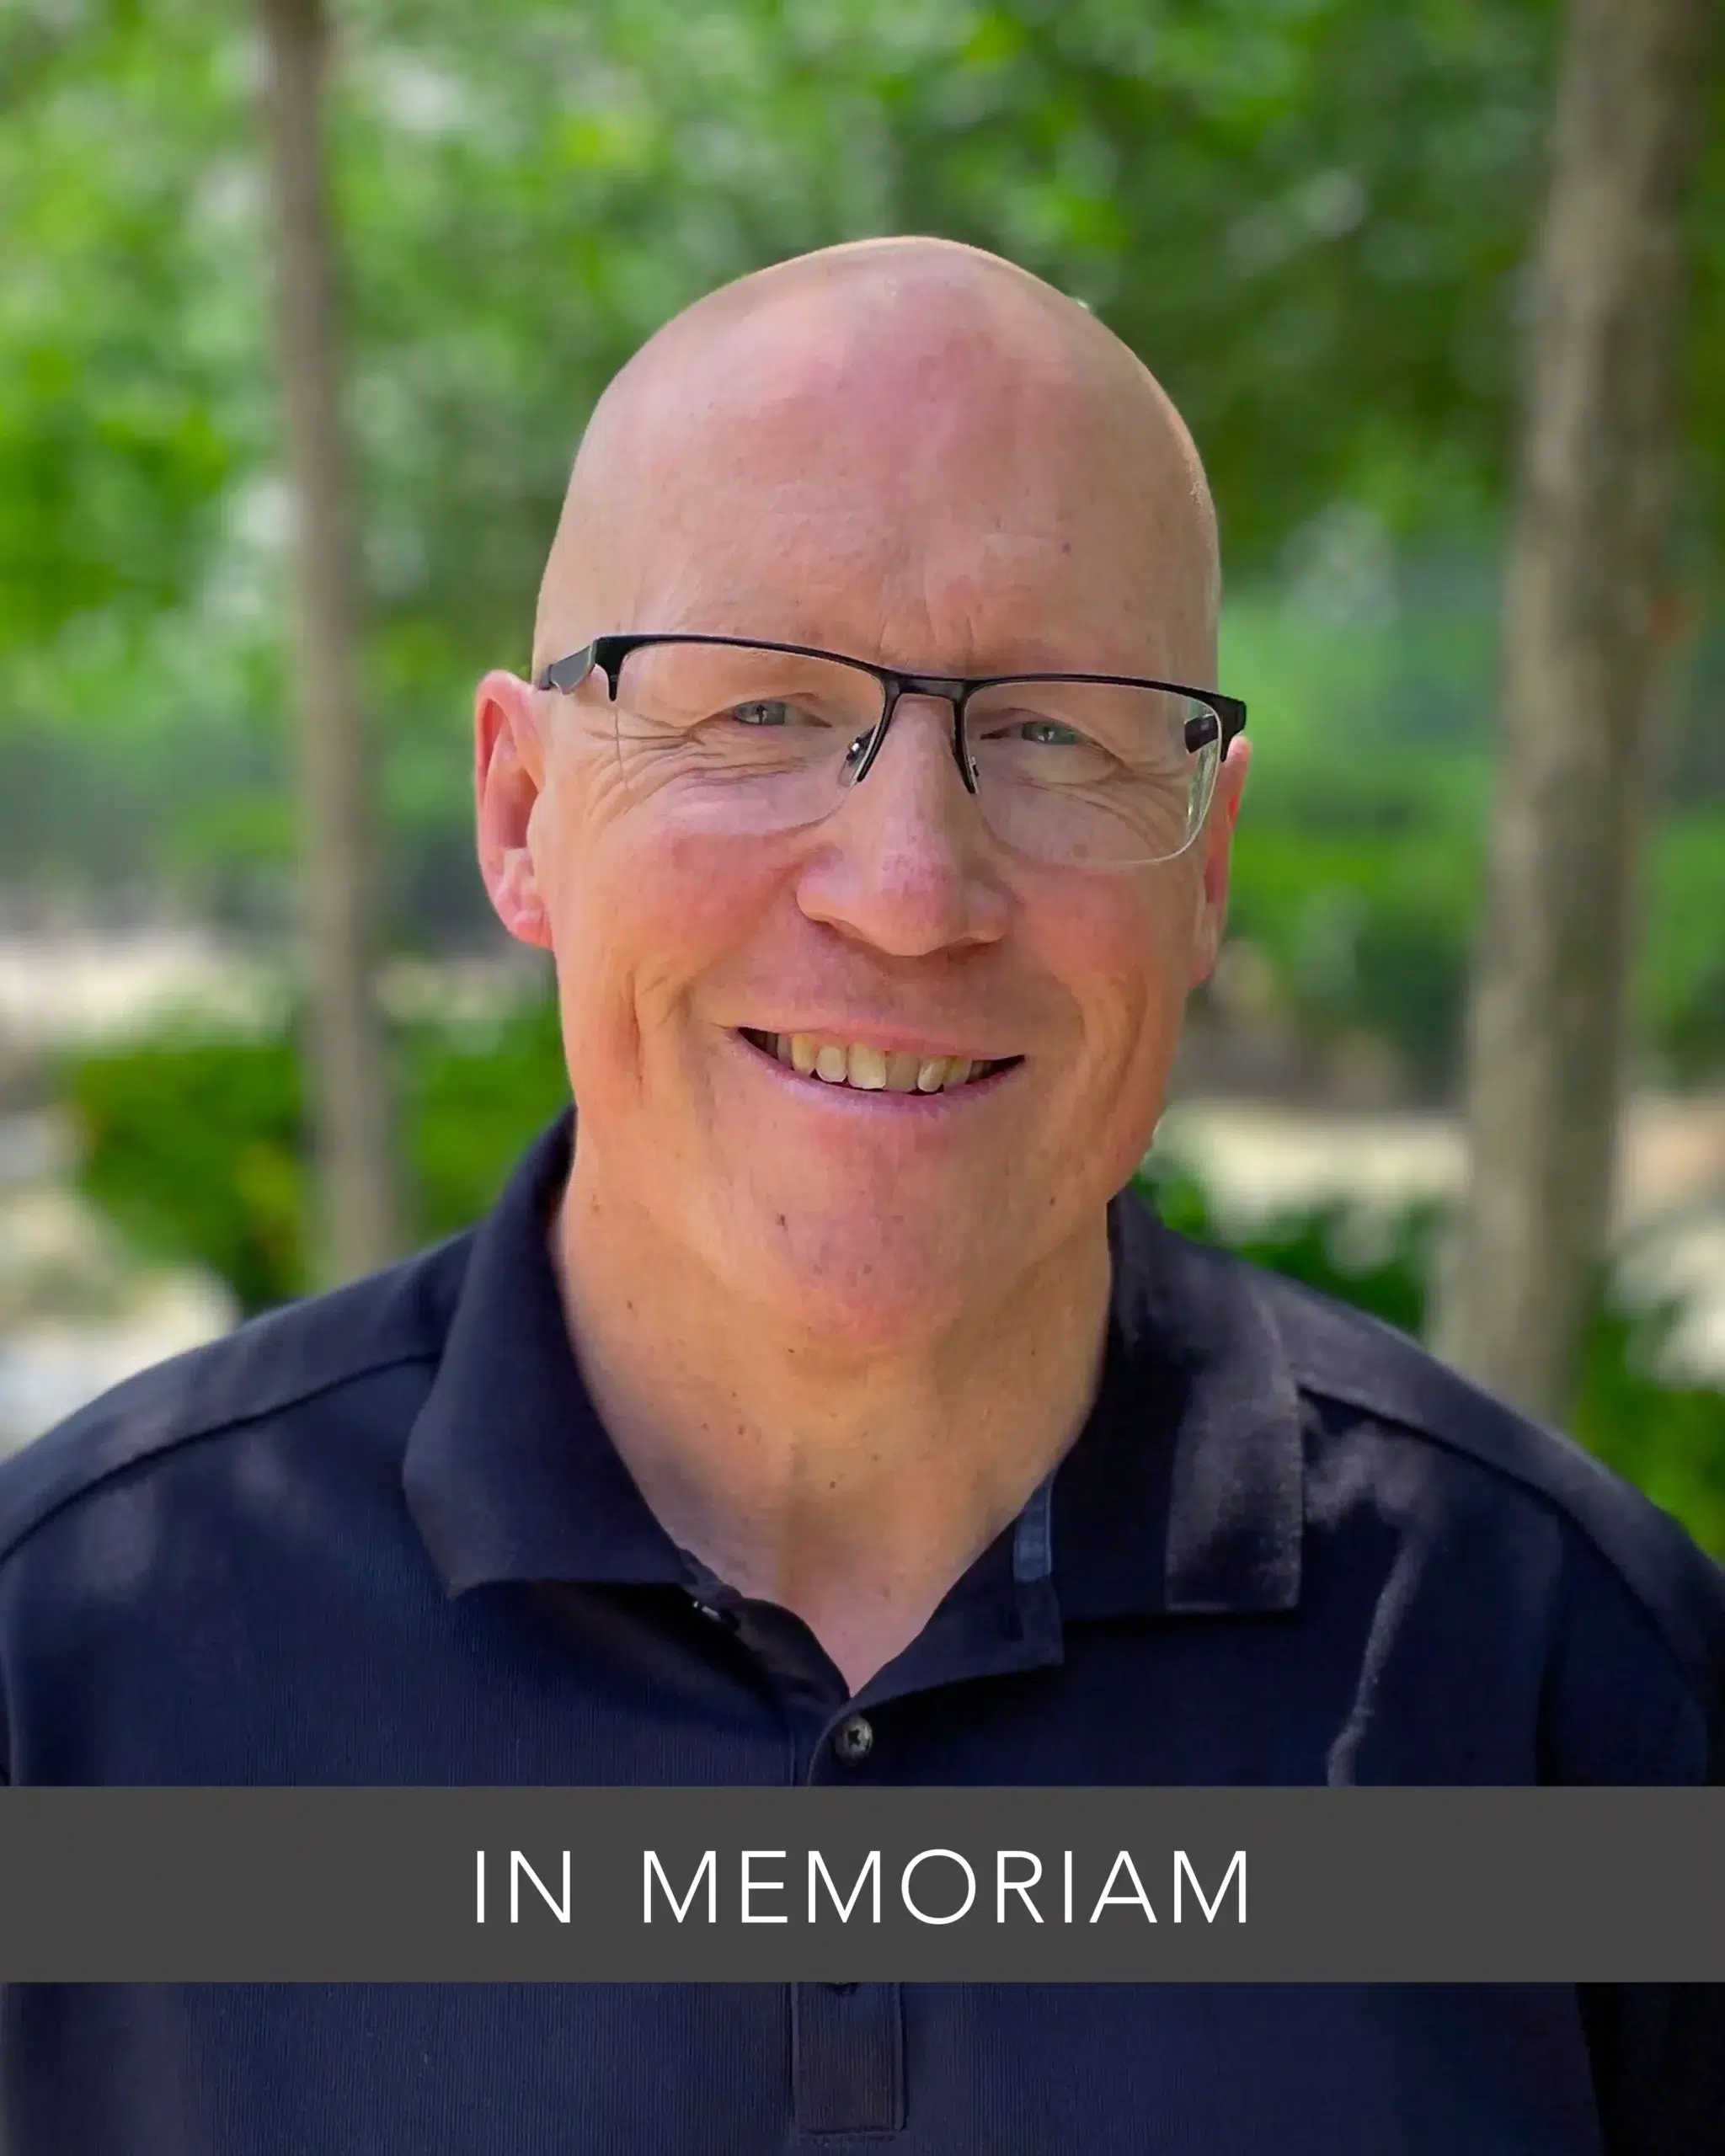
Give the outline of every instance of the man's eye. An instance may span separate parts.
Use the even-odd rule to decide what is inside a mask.
[[[991,716],[985,729],[979,730],[975,738],[980,740],[1023,739],[1036,746],[1090,745],[1087,738],[1065,721],[1035,713]]]
[[[727,715],[750,727],[769,728],[790,723],[798,716],[794,707],[784,700],[754,700],[731,707]]]

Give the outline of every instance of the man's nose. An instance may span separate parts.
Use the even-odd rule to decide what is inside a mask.
[[[989,846],[977,799],[965,788],[952,751],[953,714],[950,702],[933,695],[905,693],[867,775],[846,790],[821,846],[806,867],[799,890],[804,911],[895,956],[924,955],[960,943],[991,941],[1005,929],[1004,893],[982,869],[981,854]]]

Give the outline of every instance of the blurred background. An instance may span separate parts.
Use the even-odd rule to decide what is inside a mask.
[[[1249,702],[1255,750],[1224,960],[1194,1006],[1171,1105],[1142,1180],[1168,1216],[1428,1334],[1503,1040],[1467,1028],[1494,922],[1530,915],[1493,867],[1494,819],[1547,798],[1509,750],[1535,738],[1583,773],[1558,867],[1576,905],[1607,894],[1591,979],[1563,990],[1588,1024],[1546,1044],[1552,1106],[1518,1110],[1598,1203],[1546,1191],[1544,1231],[1583,1298],[1529,1404],[1564,1423],[1725,1554],[1725,169],[1716,93],[1668,67],[1657,138],[1693,142],[1643,186],[1639,262],[1616,273],[1665,388],[1624,453],[1669,456],[1654,528],[1612,520],[1612,415],[1567,437],[1588,516],[1540,520],[1524,481],[1543,392],[1585,344],[1562,304],[1561,174],[1605,169],[1586,137],[1587,74],[1624,77],[1601,0],[5,0],[0,40],[0,1450],[23,1444],[120,1375],[316,1284],[471,1221],[567,1091],[544,973],[496,928],[472,861],[471,685],[489,664],[525,667],[537,575],[585,415],[609,374],[671,312],[751,266],[850,236],[929,231],[996,248],[1088,304],[1146,358],[1191,422],[1219,499],[1227,581],[1220,686]],[[1649,596],[1619,639],[1600,712],[1518,704],[1511,635],[1589,635],[1590,608],[1542,632],[1526,607],[1555,543],[1625,548]],[[1537,980],[1511,999],[1526,1048],[1546,1022]],[[1586,1081],[1573,1137],[1562,1089]]]

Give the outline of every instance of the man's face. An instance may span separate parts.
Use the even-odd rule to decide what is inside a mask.
[[[1205,834],[1178,861],[1121,873],[1051,866],[1012,853],[992,838],[952,758],[949,706],[907,698],[867,777],[813,826],[739,836],[686,788],[631,789],[620,779],[604,679],[595,672],[573,698],[514,688],[541,768],[525,843],[541,937],[554,952],[579,1128],[571,1203],[630,1208],[738,1301],[759,1301],[838,1345],[885,1349],[929,1332],[1087,1233],[1151,1143],[1188,987],[1211,962],[1242,757],[1224,769]],[[634,403],[596,450],[593,512],[563,558],[571,589],[538,664],[606,631],[702,632],[809,644],[903,670],[943,675],[1063,669],[1211,680],[1196,526],[1169,451],[1033,323],[1003,364],[996,328],[935,297],[927,314],[879,337],[867,312],[776,308],[731,325]],[[985,1086],[925,1095],[856,1091],[783,1068],[744,1039],[743,1027],[887,1046],[896,1036],[1023,1060]]]

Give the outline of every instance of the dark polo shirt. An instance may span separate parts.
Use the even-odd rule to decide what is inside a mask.
[[[598,1422],[570,1353],[542,1230],[569,1154],[569,1118],[539,1143],[481,1228],[339,1293],[279,1311],[125,1385],[0,1468],[0,1764],[17,1784],[1691,1784],[1721,1780],[1725,1580],[1671,1521],[1573,1445],[1514,1417],[1376,1323],[1167,1232],[1129,1191],[1108,1211],[1115,1280],[1103,1386],[1076,1446],[1023,1515],[955,1586],[916,1640],[854,1698],[804,1625],[692,1568],[647,1508]],[[793,2148],[1236,2156],[1694,2156],[1725,2148],[1725,2010],[1716,1990],[1551,1987],[903,1986],[14,1986],[0,2008],[0,2141],[8,2156],[754,2155]]]

